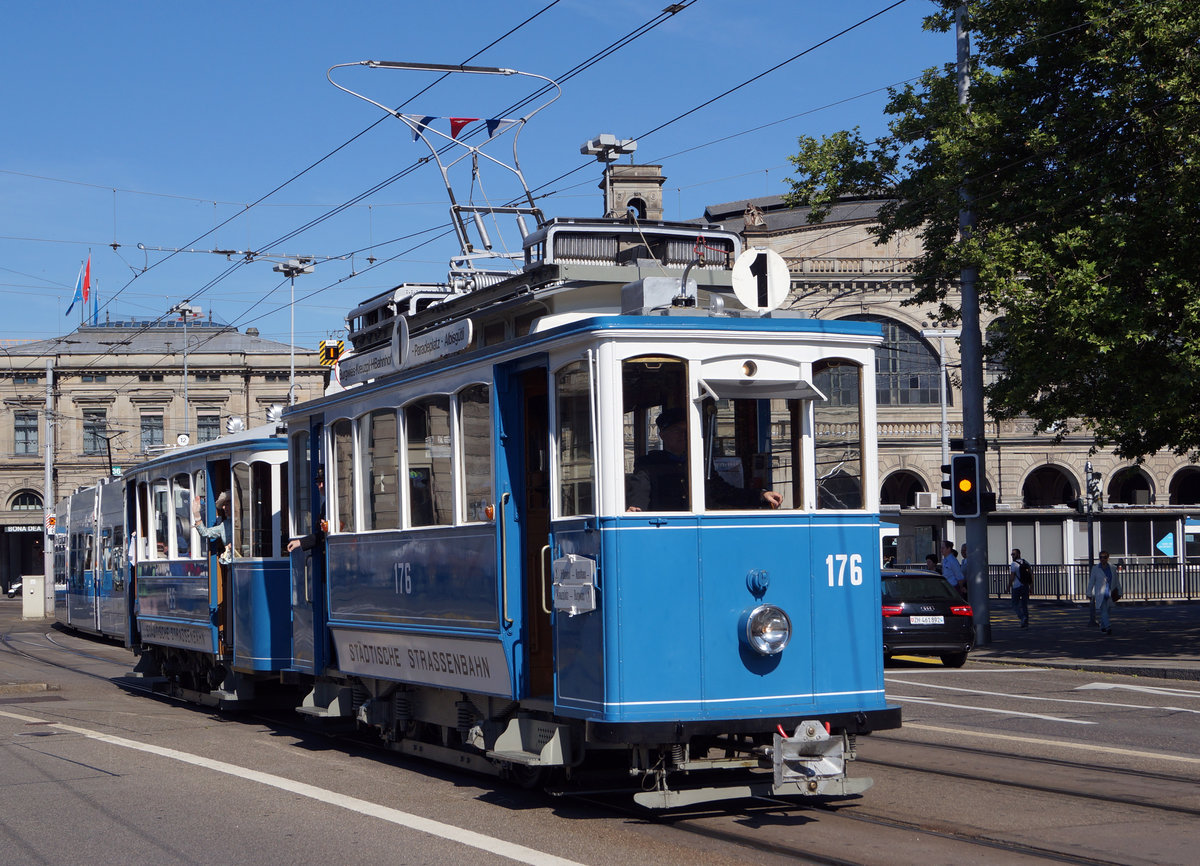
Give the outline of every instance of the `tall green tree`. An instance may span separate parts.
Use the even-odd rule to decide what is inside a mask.
[[[925,251],[916,264],[917,304],[937,304],[945,322],[957,318],[952,291],[963,265],[978,267],[981,306],[1003,316],[1003,326],[988,334],[988,356],[1002,361],[1000,378],[988,387],[989,410],[1001,418],[1027,413],[1044,429],[1088,428],[1127,458],[1166,449],[1195,454],[1200,446],[1200,4],[1193,0],[974,0],[965,4],[972,49],[969,109],[958,105],[954,63],[926,71],[917,83],[890,92],[888,136],[866,142],[857,129],[820,139],[800,138],[789,202],[810,208],[819,222],[839,195],[889,193],[895,200],[882,210],[877,232],[882,242],[903,231],[917,231]],[[935,0],[926,29],[951,31],[958,2]],[[960,237],[958,217],[964,187],[972,196],[977,223],[969,238]]]

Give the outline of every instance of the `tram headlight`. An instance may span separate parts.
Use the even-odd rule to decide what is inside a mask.
[[[773,605],[764,604],[743,612],[739,626],[739,636],[749,647],[759,654],[768,656],[781,653],[790,640],[792,627],[789,616],[780,608]]]

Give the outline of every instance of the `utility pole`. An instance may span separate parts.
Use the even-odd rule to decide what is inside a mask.
[[[960,339],[963,391],[963,435],[965,452],[978,456],[980,483],[986,478],[985,458],[986,446],[983,398],[982,341],[976,267],[964,267],[960,277],[961,305],[961,335]],[[975,614],[976,645],[991,645],[991,633],[988,584],[987,511],[981,508],[980,516],[966,519],[966,541],[968,548],[966,567],[970,603]],[[969,111],[969,70],[970,46],[964,3],[956,11],[957,75],[959,105]],[[961,241],[969,240],[975,223],[972,194],[964,182],[960,189],[959,231]]]
[[[51,618],[54,614],[54,540],[55,532],[51,530],[51,518],[55,511],[56,504],[53,487],[54,417],[53,394],[53,362],[49,357],[46,361],[45,426],[44,465],[44,488],[43,492],[44,514],[43,526],[44,532],[43,554],[44,566],[44,598],[43,615]]]

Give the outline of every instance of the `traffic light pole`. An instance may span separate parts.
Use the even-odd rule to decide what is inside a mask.
[[[986,443],[984,421],[982,360],[982,340],[976,267],[964,267],[961,273],[961,334],[960,338],[963,405],[963,436],[965,453],[977,455],[979,463],[979,495],[982,501],[984,491]],[[988,558],[987,511],[981,508],[978,517],[966,518],[966,541],[967,557],[964,570],[969,590],[969,601],[973,610],[977,646],[991,645],[989,597],[987,579]],[[960,105],[969,107],[969,39],[965,20],[966,8],[964,3],[956,12],[958,100]],[[959,239],[965,242],[971,235],[975,219],[971,194],[965,185],[960,188]]]

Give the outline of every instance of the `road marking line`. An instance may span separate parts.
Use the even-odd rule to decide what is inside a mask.
[[[966,729],[949,728],[918,723],[904,723],[900,730],[908,728],[950,734],[957,736],[974,736],[980,738],[1002,740],[1050,746],[1061,749],[1071,749],[1186,763],[1193,764],[1200,764],[1200,758],[1142,751],[1048,739],[1025,737]],[[885,732],[878,732],[874,736],[885,736]]]
[[[1173,696],[1182,696],[1200,698],[1200,691],[1184,689],[1152,686],[1129,685],[1125,684],[1092,683],[1076,687],[1078,691],[1091,689],[1102,690],[1115,690],[1122,689],[1151,694]]]
[[[1078,725],[1096,725],[1096,722],[1063,718],[1040,714],[1008,710],[985,708],[969,705],[961,705],[935,701],[925,697],[888,695],[889,700],[907,701],[936,706],[963,709],[986,713],[1033,718]]]
[[[25,716],[15,713],[0,710],[0,716],[30,723],[38,723],[45,724],[47,723],[43,719]]]
[[[179,751],[110,735],[62,723],[54,723],[54,727],[106,743],[155,755],[253,781],[448,840],[533,866],[584,866],[579,863],[517,844],[374,803],[282,777]]]
[[[1154,710],[1200,714],[1200,709],[1196,709],[1147,705],[1133,705],[1120,703],[1075,699],[1034,696],[996,692],[974,689],[900,680],[888,680],[892,683],[934,689],[948,690],[980,695],[1002,697],[1030,701],[1054,702],[1118,708]],[[1175,690],[1159,692],[1150,687],[1128,687],[1144,692],[1174,696]],[[1118,688],[1120,687],[1097,684],[1091,686],[1076,687],[1076,689],[1101,688]],[[1199,697],[1197,693],[1185,693]]]

